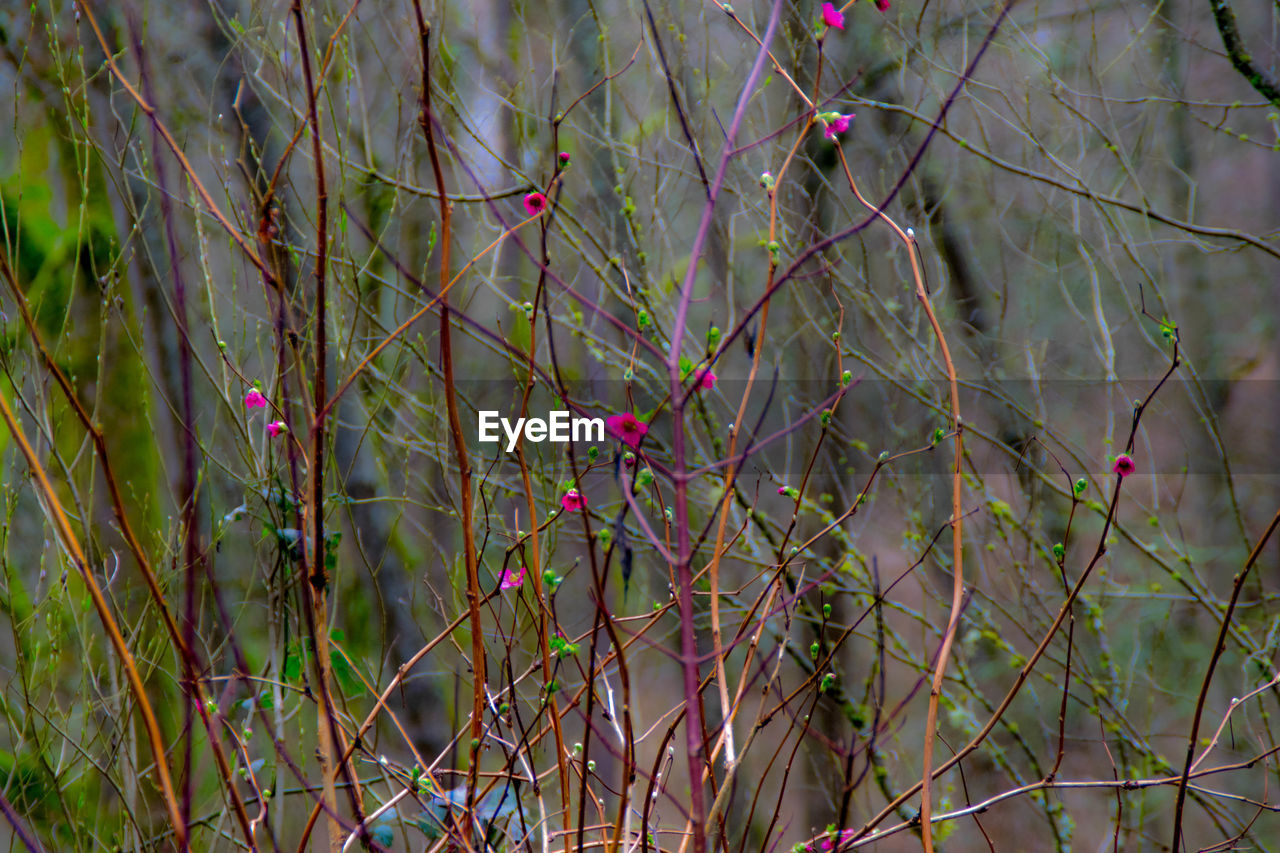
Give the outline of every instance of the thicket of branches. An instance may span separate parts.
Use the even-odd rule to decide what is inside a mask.
[[[1269,848],[1277,834],[1277,453],[1280,96],[1274,82],[1277,10],[1214,4],[676,2],[605,0],[272,4],[37,3],[0,9],[0,292],[3,483],[0,531],[0,837],[28,850],[515,850],[1192,849]],[[479,413],[542,418],[555,409],[608,422],[605,440],[482,442]]]

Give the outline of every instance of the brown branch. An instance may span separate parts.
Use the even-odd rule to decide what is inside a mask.
[[[195,663],[192,652],[170,611],[166,599],[139,539],[133,529],[125,509],[120,488],[107,452],[105,437],[80,401],[66,376],[54,360],[40,335],[25,296],[19,286],[6,254],[0,251],[0,275],[8,284],[29,335],[47,369],[52,376],[93,445],[119,530],[136,562],[140,574],[177,654],[185,661]],[[202,682],[193,679],[194,702],[206,730],[221,781],[231,803],[233,814],[250,848],[254,849],[253,835],[250,822],[220,740],[216,737],[207,707],[207,701]]]
[[[1202,717],[1215,668],[1225,648],[1227,632],[1247,575],[1259,557],[1264,547],[1280,524],[1280,510],[1278,510],[1266,529],[1253,548],[1241,570],[1234,578],[1232,595],[1223,615],[1219,633],[1199,693],[1188,738],[1187,753],[1183,771],[1179,779],[1174,818],[1174,834],[1172,848],[1173,853],[1178,853],[1182,843],[1182,820],[1186,792]]]
[[[179,163],[184,173],[212,215],[245,254],[251,263],[261,271],[268,281],[275,282],[275,275],[244,236],[220,210],[200,180],[191,164],[165,125],[160,120],[155,109],[122,74],[91,9],[92,3],[85,1],[77,6],[83,11],[94,32],[104,55],[104,62],[118,81],[152,123]]]
[[[857,189],[842,148],[836,147],[849,186],[859,201],[892,228],[908,251],[916,294],[939,344],[949,385],[951,425],[955,443],[952,476],[952,517],[953,547],[952,562],[953,586],[949,617],[937,658],[929,696],[923,751],[921,783],[921,822],[923,847],[926,853],[933,851],[930,816],[931,808],[932,752],[937,730],[938,705],[952,646],[958,627],[964,597],[963,564],[962,494],[963,428],[959,407],[958,378],[946,339],[932,307],[928,291],[925,286],[913,230],[904,231],[879,208],[867,201]]]
[[[133,657],[98,585],[54,488],[4,396],[0,393],[0,413],[27,462],[31,475],[37,482],[46,513],[50,516],[58,535],[87,587],[94,608],[124,671],[144,727],[152,754],[161,791],[180,851],[188,849],[188,835],[171,778],[165,746],[158,723]]]
[[[328,828],[330,851],[341,851],[345,835],[337,817],[337,801],[333,775],[334,751],[343,747],[330,683],[331,665],[327,605],[329,580],[326,563],[326,541],[324,521],[324,479],[327,378],[327,305],[326,280],[328,236],[327,227],[328,198],[314,76],[300,0],[293,0],[291,11],[295,23],[307,97],[308,125],[311,134],[316,182],[316,255],[315,264],[313,409],[315,413],[310,432],[309,486],[308,507],[312,530],[311,574],[301,585],[311,612],[311,627],[316,653],[312,658],[319,694],[317,708],[318,753],[322,777],[324,802],[330,813]],[[364,824],[362,798],[358,778],[346,761],[340,761],[339,766],[349,795],[360,837],[367,842],[370,836]]]
[[[431,106],[429,25],[425,21],[419,0],[413,0],[418,27],[422,67],[421,78],[421,108],[419,123],[426,140],[437,191],[440,195],[441,254],[439,272],[441,289],[440,354],[448,420],[458,468],[461,508],[461,520],[471,633],[471,662],[473,677],[473,705],[471,717],[471,742],[468,757],[467,806],[474,801],[483,724],[486,676],[485,648],[481,620],[478,560],[473,528],[474,514],[470,461],[460,420],[455,383],[448,293],[451,244],[451,210],[434,133]],[[470,823],[469,813],[464,822]]]

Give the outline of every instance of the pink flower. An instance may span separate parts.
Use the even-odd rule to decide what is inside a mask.
[[[529,216],[536,216],[545,210],[547,205],[547,199],[542,193],[534,192],[524,196],[523,205],[525,210]]]
[[[881,12],[886,12],[890,7],[890,0],[876,0],[876,5],[877,9]]]
[[[844,30],[844,15],[831,2],[825,2],[822,7],[822,19],[824,24],[828,27]]]
[[[276,437],[285,432],[287,432],[287,427],[284,421],[277,420],[268,424],[266,428],[271,437]]]
[[[712,390],[718,377],[709,369],[704,369],[698,373],[698,384],[701,389],[706,390]]]
[[[244,403],[247,408],[266,408],[268,404],[267,400],[257,388],[252,388],[246,394],[244,398]]]
[[[835,141],[838,134],[846,132],[849,128],[851,121],[855,118],[855,114],[846,114],[844,115],[839,115],[829,122],[824,132],[824,136],[830,140]]]
[[[577,489],[569,489],[561,499],[561,504],[564,510],[569,512],[576,511],[586,506],[587,502],[584,496],[579,493]]]
[[[505,591],[511,589],[519,588],[522,584],[524,580],[526,568],[522,565],[518,573],[514,573],[504,568],[500,583],[500,589]]]
[[[1123,453],[1116,457],[1113,466],[1113,471],[1122,478],[1132,474],[1136,471],[1136,466],[1134,461],[1130,455]]]
[[[570,162],[571,156],[569,152],[565,151],[561,151],[558,156],[559,160],[562,165],[566,165]]]
[[[853,840],[855,834],[853,829],[847,829],[841,831],[834,840],[829,833],[821,842],[819,849],[824,853],[835,850],[837,845],[844,844]],[[810,853],[815,853],[815,849],[811,841],[805,848]]]
[[[638,447],[640,441],[647,432],[648,428],[647,424],[639,421],[633,413],[627,413],[620,415],[609,416],[606,421],[609,431],[619,437],[622,442],[633,448]]]

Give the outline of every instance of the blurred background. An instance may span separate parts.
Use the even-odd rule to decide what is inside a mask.
[[[935,767],[990,720],[1078,578],[1105,546],[1072,612],[983,746],[934,783],[934,815],[995,801],[934,828],[945,850],[1167,849],[1173,836],[1176,780],[1233,581],[1280,501],[1280,71],[1280,6],[1253,3],[909,2],[850,4],[840,29],[823,27],[820,3],[782,3],[761,73],[751,77],[775,4],[618,0],[424,2],[430,34],[433,135],[453,216],[446,231],[421,113],[422,55],[412,3],[307,4],[305,65],[289,5],[251,2],[92,4],[93,21],[74,3],[0,4],[0,190],[4,269],[0,386],[86,553],[154,704],[194,850],[245,848],[227,788],[243,798],[261,849],[297,849],[322,787],[316,753],[317,637],[367,815],[402,793],[365,844],[403,851],[449,842],[435,814],[467,780],[474,665],[463,510],[471,502],[488,696],[478,764],[501,796],[456,843],[501,850],[602,844],[682,850],[690,804],[675,566],[675,431],[685,445],[693,571],[715,564],[736,759],[715,758],[705,806],[721,797],[716,849],[818,849],[826,829],[859,829],[918,780],[930,677],[949,611],[952,436],[944,360],[914,286],[910,250],[850,189],[908,229],[961,384],[966,599],[943,695]],[[13,814],[0,837],[57,850],[167,850],[177,844],[127,681],[11,430],[0,433],[0,792]],[[1278,542],[1269,542],[1243,584],[1197,731],[1205,755],[1182,817],[1186,846],[1274,845]],[[475,440],[478,409],[517,415],[531,374],[529,412],[636,413],[650,428],[633,465],[619,442],[526,445],[526,460]],[[334,402],[323,446],[326,543],[318,550],[302,530],[318,359]],[[707,749],[725,729],[726,707],[715,674],[709,575],[696,577],[693,600]],[[326,349],[316,348],[319,186],[306,90],[314,80],[325,184]],[[715,374],[673,424],[667,355]],[[883,817],[873,850],[917,849],[916,798]],[[453,381],[445,380],[439,303],[398,333],[440,290],[446,236],[451,287]],[[308,613],[299,565],[320,551],[328,568],[323,633]],[[201,681],[234,779],[223,782],[193,697],[187,663]],[[192,651],[179,654],[138,567],[141,549]],[[470,491],[465,495],[446,408],[451,387],[468,447]],[[363,737],[353,735],[402,665],[431,642]],[[823,111],[856,115],[836,145],[810,117]],[[56,379],[59,371],[103,439],[98,449]],[[1117,498],[1113,459],[1127,450],[1137,465]],[[538,191],[552,206],[531,222],[522,201]],[[539,573],[509,590],[498,581],[522,565]],[[569,487],[587,497],[585,514],[561,508]],[[358,806],[339,794],[348,835]],[[245,407],[255,386],[270,406]]]

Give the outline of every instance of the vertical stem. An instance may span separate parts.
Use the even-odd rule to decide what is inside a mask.
[[[184,825],[189,825],[191,816],[193,773],[194,706],[197,702],[196,667],[190,651],[196,647],[196,597],[197,567],[203,558],[199,542],[199,519],[197,511],[195,414],[192,393],[192,352],[189,329],[185,282],[182,273],[173,219],[172,200],[160,147],[160,138],[152,122],[152,155],[154,159],[170,274],[174,290],[174,314],[178,340],[180,405],[178,423],[182,453],[178,492],[182,521],[184,599],[182,621],[182,640],[187,653],[180,654],[183,671],[183,690],[188,696],[184,707],[182,755],[181,804]],[[148,99],[154,100],[148,63],[139,38],[135,33],[133,47],[139,63],[141,84]]]
[[[316,260],[315,265],[313,409],[315,413],[310,432],[309,489],[307,503],[312,533],[310,575],[302,585],[311,611],[315,645],[314,668],[320,695],[317,710],[317,729],[324,801],[330,812],[327,826],[330,851],[340,851],[345,837],[336,812],[335,750],[345,753],[329,682],[331,667],[327,610],[327,592],[330,580],[327,569],[324,509],[324,471],[327,380],[327,192],[322,143],[311,60],[300,0],[293,0],[291,11],[295,21],[307,96],[308,118],[316,180]],[[344,758],[339,763],[362,839],[368,839],[362,816],[362,797],[357,778]]]
[[[1175,805],[1173,842],[1171,847],[1172,853],[1178,853],[1182,848],[1182,823],[1186,792],[1196,746],[1198,742],[1200,725],[1208,694],[1216,666],[1223,652],[1232,617],[1248,574],[1260,555],[1265,545],[1280,524],[1280,511],[1277,512],[1251,551],[1241,570],[1234,578],[1231,598],[1223,615],[1219,633],[1202,684],[1195,708],[1191,729],[1189,733],[1186,759],[1179,780]]]
[[[693,824],[693,853],[705,853],[705,805],[702,787],[702,771],[705,763],[704,724],[699,688],[700,681],[694,621],[688,486],[690,476],[687,466],[683,417],[685,405],[679,362],[681,347],[701,256],[709,234],[717,202],[734,149],[734,143],[755,85],[766,63],[769,45],[776,30],[783,4],[775,1],[761,47],[741,90],[715,175],[707,189],[707,198],[697,232],[690,249],[688,268],[681,289],[676,318],[671,331],[671,349],[666,361],[672,402],[675,524],[677,535],[676,575],[684,688],[687,763],[690,788],[690,819]]]
[[[944,334],[933,310],[920,266],[914,232],[909,229],[905,231],[890,219],[882,210],[865,199],[856,186],[842,148],[837,147],[837,152],[849,186],[859,201],[892,229],[908,250],[916,296],[924,311],[939,344],[949,385],[951,424],[955,440],[952,476],[952,531],[953,587],[949,618],[936,663],[930,691],[923,748],[920,819],[923,848],[927,853],[932,853],[931,811],[932,752],[936,736],[938,705],[945,674],[963,603],[963,574],[962,485],[961,468],[963,460],[962,424],[960,415],[957,374]]]
[[[552,662],[550,657],[548,607],[544,598],[537,508],[522,435],[517,446],[518,461],[530,524],[530,544],[532,584],[538,605],[537,617],[539,643],[543,674],[549,678],[552,671]],[[544,226],[542,240],[543,247],[541,265],[544,271],[540,275],[529,320],[529,347],[527,361],[528,373],[521,403],[520,416],[525,418],[535,378],[537,337],[537,310],[545,295],[545,266],[549,261],[545,248],[546,239]],[[570,813],[570,780],[565,754],[560,712],[555,694],[547,695],[549,719],[553,731],[561,798],[562,812],[566,819]],[[565,824],[566,846],[570,836]]]
[[[448,198],[433,129],[431,110],[429,26],[425,21],[419,0],[414,0],[422,58],[421,93],[422,105],[419,121],[426,140],[440,203],[440,232],[441,254],[439,273],[440,279],[440,349],[447,413],[459,474],[463,542],[472,647],[473,699],[466,803],[469,810],[475,796],[481,738],[483,733],[484,689],[486,682],[486,663],[481,620],[478,563],[473,527],[474,506],[468,450],[460,421],[454,377],[450,314],[448,300],[451,233],[451,203]],[[464,816],[463,825],[471,825],[470,814]]]
[[[932,755],[936,732],[939,700],[950,654],[962,608],[964,584],[962,562],[963,537],[962,526],[962,484],[961,469],[963,458],[962,424],[960,415],[957,376],[946,341],[932,308],[920,273],[914,235],[908,235],[907,249],[910,253],[912,269],[916,279],[916,295],[925,311],[939,344],[947,373],[950,391],[952,429],[954,433],[954,460],[952,478],[953,587],[950,614],[937,661],[930,691],[923,750],[921,804],[921,824],[923,848],[928,853],[933,850],[931,830],[931,776]]]

